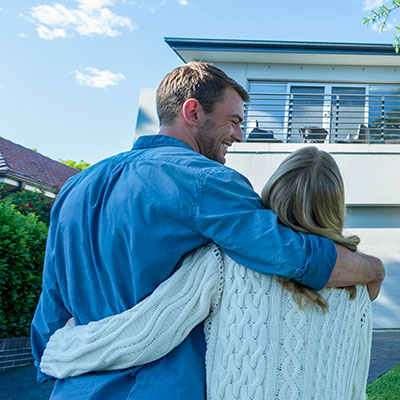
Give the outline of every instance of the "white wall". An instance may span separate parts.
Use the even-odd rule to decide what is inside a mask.
[[[135,141],[139,136],[157,134],[159,126],[157,114],[156,109],[156,89],[152,88],[145,88],[141,89],[136,127],[135,132]]]
[[[345,185],[346,197],[346,204],[373,204],[382,205],[395,204],[400,205],[400,186],[396,173],[400,168],[400,145],[394,144],[377,145],[359,144],[320,144],[314,145],[332,154],[341,170]],[[240,171],[250,179],[255,189],[259,194],[266,181],[282,160],[291,152],[305,145],[302,144],[284,144],[253,143],[235,143],[227,157],[227,164]]]

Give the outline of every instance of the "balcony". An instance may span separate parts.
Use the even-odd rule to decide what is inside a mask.
[[[245,121],[243,128],[246,142],[305,143],[345,143],[372,144],[400,143],[400,95],[358,94],[353,92],[349,94],[343,93],[338,94],[312,93],[299,87],[297,91],[290,93],[250,93],[251,100],[245,109]]]

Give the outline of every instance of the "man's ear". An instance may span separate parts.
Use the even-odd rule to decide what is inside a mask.
[[[203,109],[198,100],[192,98],[185,101],[182,106],[182,115],[186,123],[191,126],[196,126],[203,121],[205,114]]]

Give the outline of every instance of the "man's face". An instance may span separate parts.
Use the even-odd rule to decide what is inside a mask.
[[[206,116],[206,120],[198,130],[197,135],[197,141],[199,148],[199,153],[210,159],[214,160],[223,164],[226,162],[225,158],[228,148],[235,142],[243,142],[243,134],[240,125],[243,121],[244,109],[243,102],[239,94],[233,88],[227,88],[221,101],[215,104],[214,111]]]

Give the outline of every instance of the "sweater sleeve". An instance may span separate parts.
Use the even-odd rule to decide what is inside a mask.
[[[40,365],[42,372],[57,378],[71,377],[98,370],[115,370],[139,365],[153,361],[167,354],[182,342],[194,327],[206,318],[210,312],[218,306],[223,286],[223,258],[218,246],[211,244],[200,248],[186,257],[182,265],[169,279],[164,282],[148,297],[134,307],[120,314],[84,325],[76,326],[65,326],[54,333],[47,344]]]

